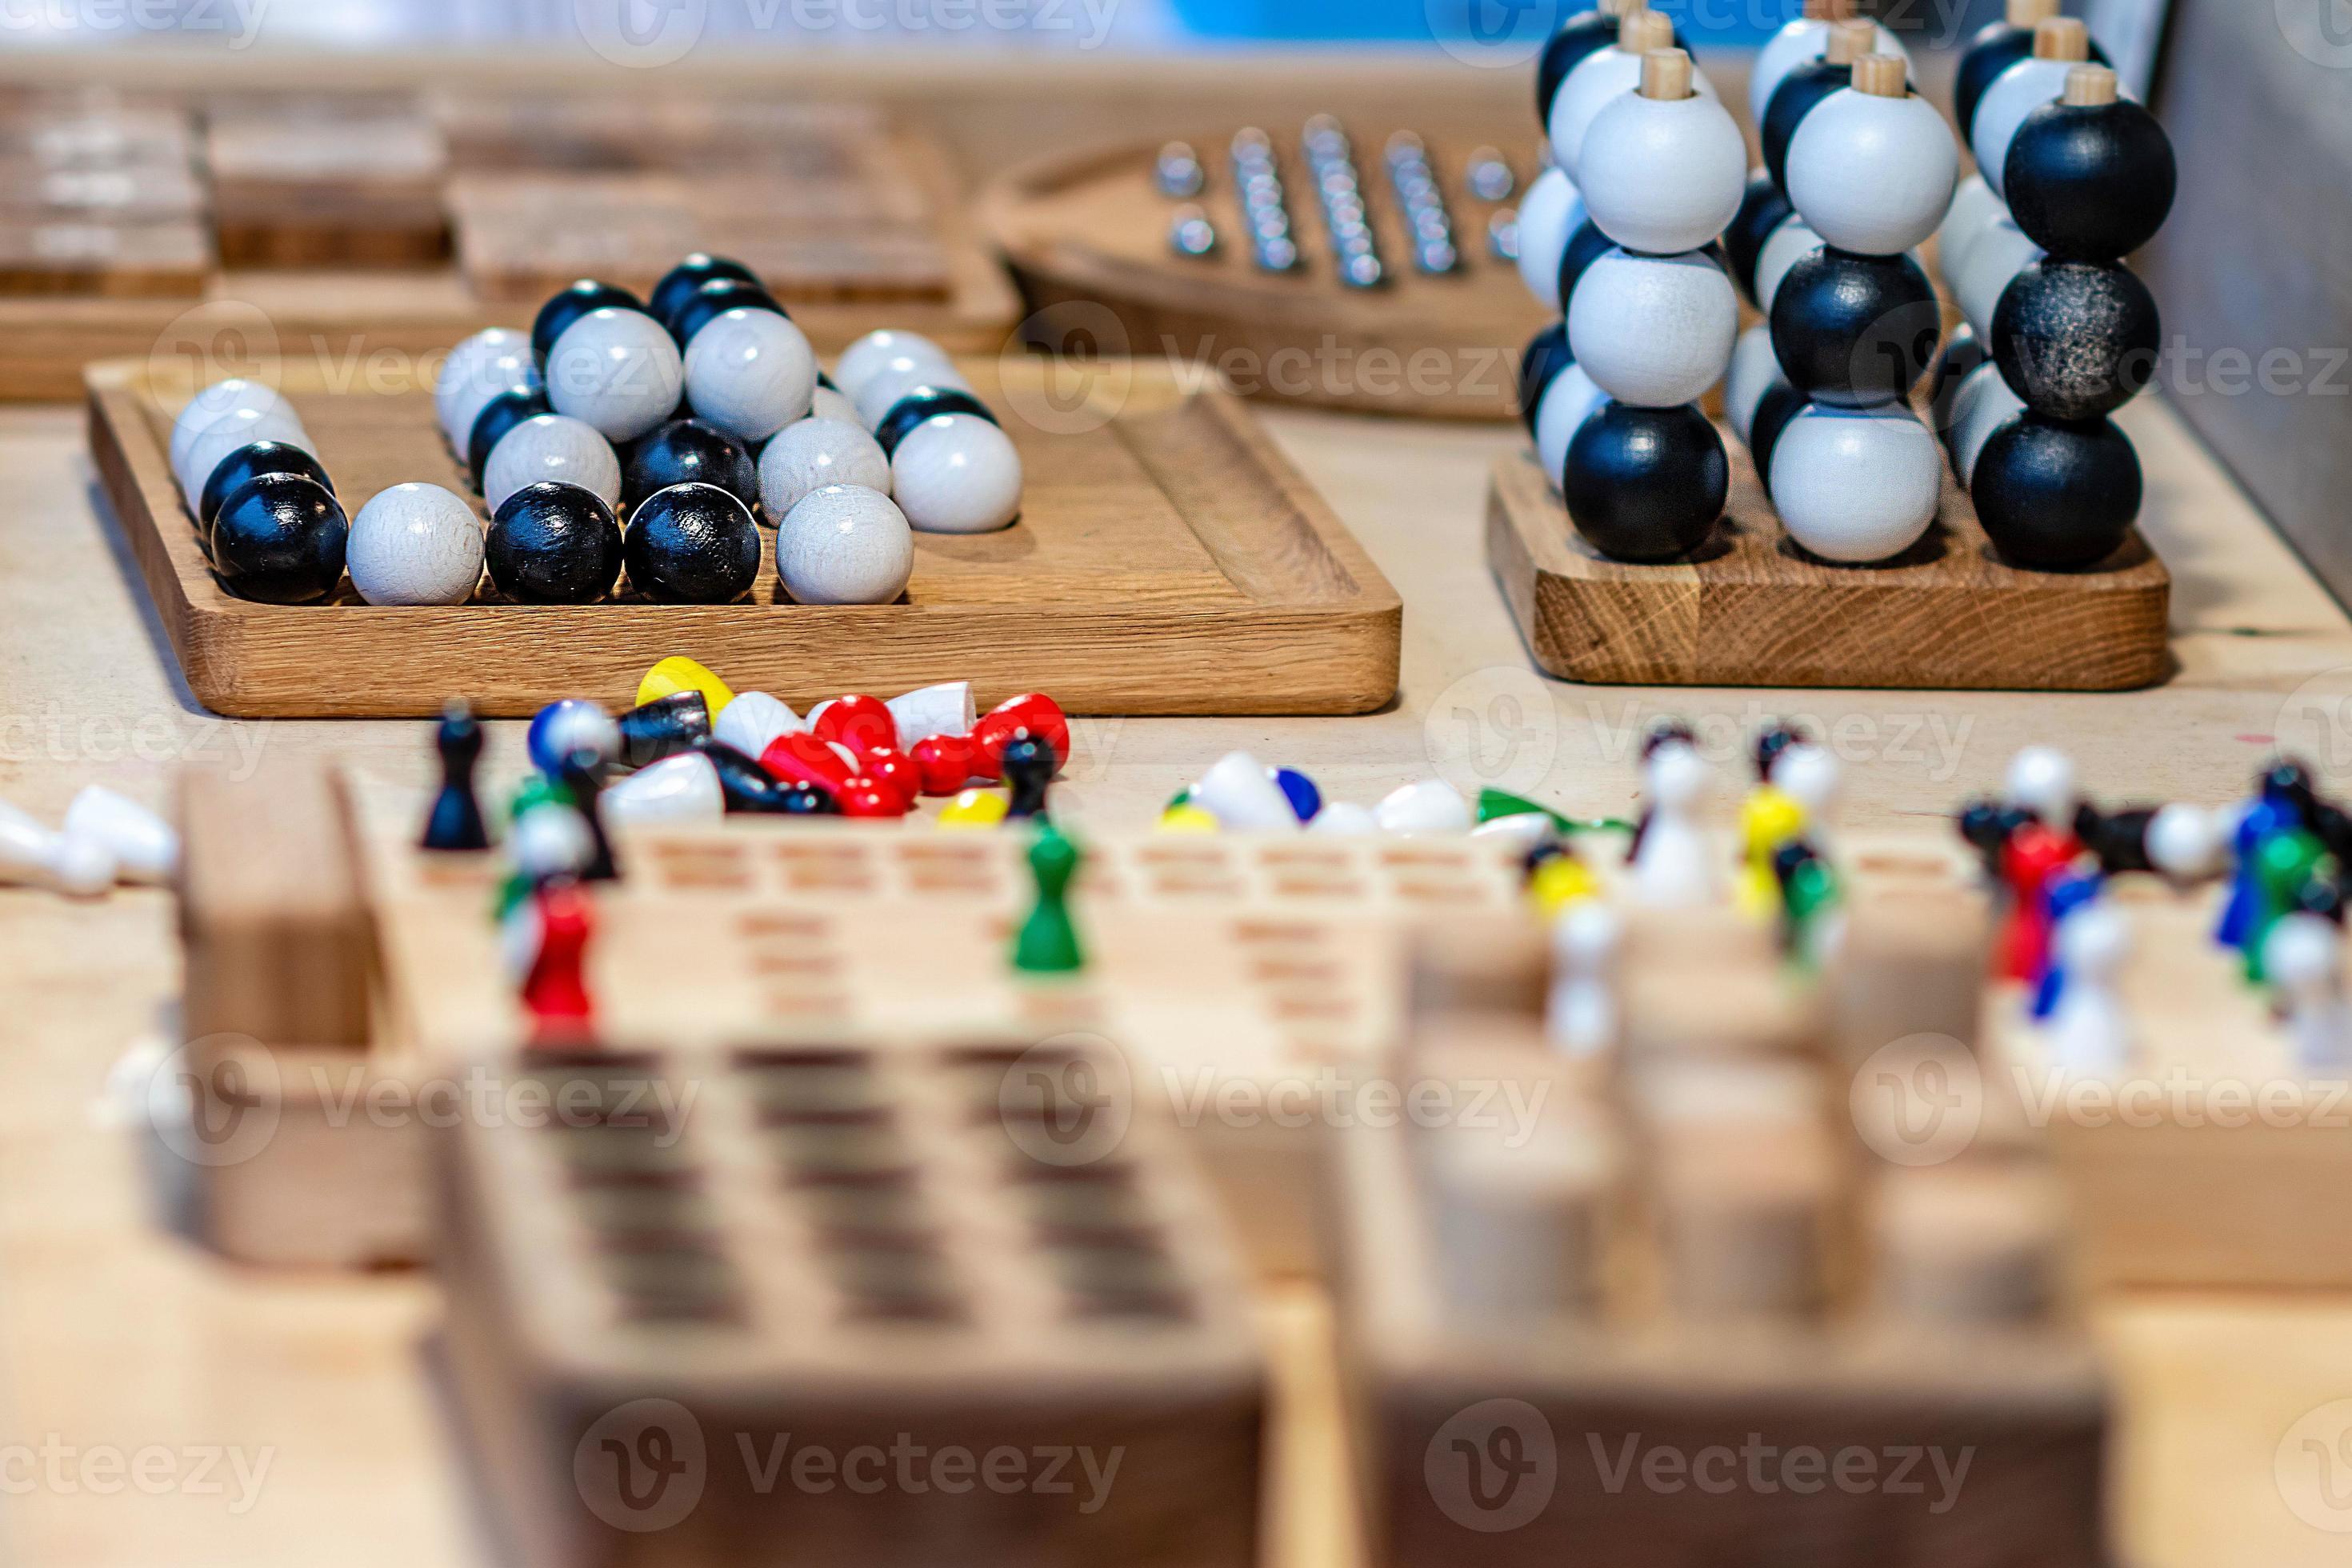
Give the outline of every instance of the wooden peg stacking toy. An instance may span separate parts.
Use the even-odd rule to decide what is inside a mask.
[[[1574,68],[1591,55],[1617,44],[1621,21],[1629,13],[1648,9],[1647,0],[1601,0],[1600,5],[1569,17],[1547,42],[1538,60],[1536,82],[1536,112],[1538,128],[1549,127],[1551,108],[1562,82]]]
[[[1644,56],[1654,50],[1678,47],[1672,21],[1663,14],[1644,9],[1626,11],[1620,19],[1614,47],[1591,51],[1568,73],[1555,94],[1546,123],[1555,162],[1580,189],[1582,184],[1581,159],[1584,140],[1596,115],[1618,97],[1634,90],[1642,81]],[[1714,89],[1700,75],[1695,81],[1698,90],[1712,95]]]
[[[1794,70],[1822,58],[1839,25],[1853,20],[1855,6],[1852,0],[1805,0],[1801,14],[1784,26],[1759,49],[1749,77],[1750,121],[1760,128],[1765,121],[1773,94]],[[1859,53],[1874,49],[1907,59],[1907,53],[1894,32],[1883,25],[1874,25],[1873,37],[1858,46],[1845,46]]]
[[[2031,54],[2010,64],[1988,84],[1969,124],[1969,144],[1979,169],[1996,195],[2006,201],[2005,171],[2010,143],[2025,118],[2041,106],[2063,96],[2073,67],[2092,59],[2089,33],[2081,18],[2053,15],[2034,26]]]
[[[1991,83],[2011,66],[2032,55],[2036,32],[2041,23],[2059,16],[2061,0],[2007,0],[2003,17],[1979,30],[1964,52],[1953,83],[1954,119],[1963,142],[1971,142],[1976,109]]]
[[[1871,52],[1875,39],[1871,23],[1851,20],[1837,23],[1826,29],[1822,54],[1792,69],[1776,88],[1757,127],[1765,168],[1778,188],[1787,191],[1787,153],[1800,125],[1823,100],[1851,86],[1854,61]]]

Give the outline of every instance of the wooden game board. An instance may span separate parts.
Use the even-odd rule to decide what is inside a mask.
[[[800,606],[785,598],[773,573],[773,533],[763,531],[761,573],[749,602],[714,607],[625,601],[575,607],[477,602],[458,607],[379,608],[346,595],[330,605],[279,607],[231,596],[211,573],[169,470],[170,417],[195,385],[186,367],[133,361],[92,365],[88,374],[91,451],[193,691],[211,709],[237,716],[425,716],[462,694],[487,714],[521,716],[562,695],[626,706],[644,668],[687,649],[738,683],[803,706],[845,690],[906,690],[938,680],[971,679],[983,706],[1024,690],[1046,689],[1075,713],[1360,712],[1379,707],[1395,693],[1402,603],[1372,563],[1231,395],[1213,388],[1187,395],[1165,366],[1124,362],[1070,371],[1018,354],[962,366],[1020,449],[1025,473],[1024,510],[1012,528],[985,536],[917,535],[913,579],[901,603],[867,606]],[[436,428],[429,390],[342,385],[289,363],[283,385],[312,433],[349,513],[388,485],[415,479],[469,489]]]
[[[1219,249],[1205,258],[1177,257],[1167,246],[1173,203],[1152,182],[1158,143],[1042,157],[1001,174],[980,196],[980,218],[1047,322],[1094,341],[1112,317],[1127,340],[1124,352],[1218,365],[1252,395],[1400,415],[1495,419],[1515,413],[1517,353],[1549,319],[1507,262],[1487,251],[1486,221],[1498,205],[1475,200],[1463,182],[1464,157],[1476,145],[1521,146],[1525,129],[1514,120],[1475,130],[1430,131],[1427,148],[1452,215],[1461,270],[1436,278],[1417,273],[1381,154],[1393,126],[1349,125],[1370,217],[1391,279],[1385,287],[1354,290],[1336,281],[1321,213],[1299,152],[1297,122],[1270,121],[1304,264],[1291,274],[1264,273],[1254,263],[1227,155],[1234,127],[1204,132],[1192,139],[1208,178],[1201,204],[1218,230]]]
[[[1800,553],[1774,515],[1744,444],[1725,430],[1732,490],[1716,535],[1687,563],[1637,564],[1605,559],[1577,533],[1557,492],[1527,449],[1497,458],[1490,473],[1486,523],[1487,556],[1537,666],[1559,678],[1585,682],[1664,685],[2113,690],[2151,686],[2169,677],[2169,573],[2136,530],[2110,559],[2085,572],[2034,572],[2008,565],[1991,547],[1967,497],[1947,479],[1940,513],[1926,539],[1894,563],[1868,568],[1830,564]]]

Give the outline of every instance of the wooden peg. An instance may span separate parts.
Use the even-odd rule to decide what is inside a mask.
[[[1620,18],[1647,9],[1647,0],[1602,0],[1598,9],[1603,15]]]
[[[1674,47],[1672,21],[1659,13],[1644,9],[1627,13],[1621,20],[1617,47],[1625,52],[1639,55]]]
[[[1898,99],[1906,96],[1907,81],[1905,65],[1900,57],[1874,52],[1862,55],[1854,60],[1852,85],[1855,90],[1870,96]]]
[[[1859,20],[1844,20],[1832,25],[1825,43],[1824,60],[1831,65],[1850,65],[1874,49],[1875,45],[1875,30],[1870,22]]]
[[[2068,61],[2086,61],[2089,58],[2089,37],[2086,26],[2080,18],[2055,16],[2043,18],[2035,26],[2033,57],[2040,59]]]
[[[2061,0],[2007,0],[2005,20],[2010,26],[2024,30],[2036,29],[2042,22],[2059,16]]]
[[[1853,15],[1853,0],[1806,0],[1803,12],[1804,18],[1812,21],[1838,22],[1847,19]]]
[[[2075,67],[2067,76],[2063,101],[2069,107],[2096,107],[2116,103],[2119,95],[2119,79],[2110,67],[2092,63]]]
[[[1643,58],[1640,93],[1645,99],[1677,102],[1693,95],[1693,64],[1688,54],[1676,47],[1648,51]]]

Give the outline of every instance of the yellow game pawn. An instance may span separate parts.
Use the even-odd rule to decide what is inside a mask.
[[[1778,919],[1783,900],[1773,864],[1776,854],[1786,844],[1804,834],[1808,815],[1801,803],[1772,784],[1765,784],[1751,793],[1743,803],[1738,818],[1743,860],[1736,880],[1735,896],[1738,909],[1759,921]]]
[[[698,690],[704,697],[711,718],[715,720],[725,707],[733,700],[734,693],[716,674],[694,659],[677,655],[661,659],[648,670],[637,688],[635,704],[640,706],[685,690]]]
[[[1002,824],[1007,816],[1010,803],[1007,795],[1000,790],[974,787],[961,791],[939,815],[936,821],[940,827],[951,829],[991,828]]]
[[[1222,831],[1222,825],[1217,817],[1208,810],[1187,802],[1171,805],[1163,812],[1156,825],[1156,832],[1173,834],[1214,834]]]
[[[1600,895],[1601,883],[1590,866],[1574,853],[1562,853],[1545,859],[1531,875],[1528,886],[1528,893],[1538,915],[1548,923],[1557,919],[1563,910],[1573,904]]]

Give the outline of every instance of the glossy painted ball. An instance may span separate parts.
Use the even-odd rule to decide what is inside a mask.
[[[617,286],[590,279],[581,279],[569,285],[544,302],[534,320],[530,340],[533,356],[542,363],[551,353],[557,341],[574,322],[598,310],[642,310],[643,306],[632,292]]]
[[[491,327],[463,341],[452,350],[437,374],[435,390],[436,409],[440,429],[452,447],[461,450],[481,407],[491,397],[514,386],[538,384],[537,361],[531,351],[529,333]]]
[[[725,604],[744,596],[757,581],[761,553],[760,534],[749,506],[733,492],[711,483],[687,482],[659,490],[637,504],[631,512],[625,536],[625,559],[631,587],[650,597],[667,602]]]
[[[622,486],[623,511],[630,514],[651,495],[680,484],[716,485],[748,506],[759,500],[756,470],[745,445],[729,434],[698,418],[670,420],[630,446],[625,455]]]
[[[2023,565],[2053,569],[2079,568],[2104,561],[2122,544],[2140,508],[2144,489],[2140,467],[2130,441],[2108,420],[2084,425],[2060,425],[2028,413],[2005,424],[1984,444],[1969,489],[1986,532],[2004,557]]]
[[[860,421],[870,430],[877,429],[890,413],[912,395],[954,393],[975,396],[969,381],[951,366],[943,367],[919,356],[903,355],[887,363],[868,376],[855,397]]]
[[[1790,382],[1811,400],[1842,406],[1870,407],[1901,401],[1932,363],[1940,335],[1941,318],[1934,291],[1923,270],[1907,255],[1862,256],[1823,246],[1793,265],[1778,289],[1769,320],[1773,348]]]
[[[661,321],[681,351],[691,343],[711,321],[737,310],[761,311],[780,316],[789,315],[782,304],[761,285],[730,278],[716,278],[700,285]]]
[[[652,318],[636,310],[599,309],[582,315],[562,331],[547,356],[544,374],[548,399],[554,411],[583,420],[615,444],[636,439],[673,416],[683,394],[683,365],[677,345]]]
[[[282,395],[265,383],[237,376],[218,381],[198,391],[177,414],[168,443],[170,464],[176,474],[196,437],[211,424],[242,409],[259,412],[288,405]]]
[[[396,485],[375,494],[352,520],[347,548],[348,565],[354,588],[372,605],[454,605],[469,599],[482,574],[485,549],[483,522],[465,499],[442,487],[413,482]]]
[[[509,497],[495,514],[486,538],[486,563],[499,592],[523,603],[592,604],[611,592],[624,563],[622,531],[611,508],[595,492],[576,485],[550,481],[530,485]]]
[[[914,548],[908,521],[888,496],[856,485],[832,485],[809,493],[786,514],[777,528],[778,577],[788,595],[797,603],[807,605],[886,604],[903,594],[913,572]]]
[[[2017,26],[2004,20],[1992,23],[1977,32],[1964,51],[1953,81],[1954,121],[1963,141],[1971,140],[1976,111],[1990,85],[2011,66],[2032,56],[2034,29],[2029,26]]]
[[[1895,99],[1849,89],[1825,99],[1798,127],[1788,151],[1785,184],[1793,206],[1826,243],[1858,254],[1885,256],[1906,252],[1932,237],[1950,208],[1958,175],[1959,148],[1939,110],[1916,92]]]
[[[326,488],[312,479],[290,474],[265,474],[249,480],[226,498],[215,518],[211,534],[214,568],[226,588],[242,598],[289,605],[314,602],[331,595],[343,574],[349,527],[344,512]]]
[[[334,485],[325,468],[309,451],[290,442],[258,441],[228,455],[214,467],[199,495],[196,509],[200,534],[206,531],[226,496],[248,480],[267,473],[288,473],[311,479],[333,492]]]
[[[1559,310],[1559,266],[1570,236],[1587,220],[1581,195],[1561,169],[1550,168],[1544,171],[1526,187],[1517,207],[1517,253],[1515,264],[1528,290],[1546,310]]]
[[[583,422],[559,414],[542,413],[516,422],[491,449],[484,471],[482,489],[487,506],[493,513],[517,490],[535,482],[556,481],[576,484],[593,491],[612,506],[618,506],[623,492],[620,459],[604,437]]]
[[[1848,564],[1882,561],[1902,554],[1923,536],[1937,514],[1943,467],[1935,437],[1905,408],[1843,409],[1815,405],[1790,418],[1780,434],[1772,456],[1770,497],[1781,521],[1794,542],[1822,560]]]
[[[898,329],[879,329],[865,334],[846,347],[835,360],[832,378],[836,388],[855,403],[859,399],[866,383],[876,374],[899,362],[951,369],[953,358],[937,343],[919,333]]]
[[[690,342],[683,360],[686,394],[697,416],[744,442],[756,445],[809,414],[817,374],[814,354],[801,329],[785,317],[762,310],[736,310],[713,318]]]
[[[2044,104],[2027,116],[2010,142],[2003,181],[2014,223],[2050,255],[2063,260],[2105,262],[2131,254],[2154,237],[2171,209],[2179,177],[2168,135],[2147,108],[2127,100],[2099,105]]]
[[[812,395],[811,417],[835,420],[861,426],[854,402],[844,394],[835,388],[820,384]]]
[[[1650,409],[1619,403],[1604,405],[1585,420],[1570,444],[1565,465],[1563,493],[1571,520],[1580,534],[1600,552],[1613,558],[1636,562],[1661,562],[1682,556],[1704,542],[1720,516],[1728,489],[1728,459],[1715,426],[1696,405]]]
[[[1575,288],[1568,319],[1568,341],[1578,363],[1603,391],[1621,403],[1653,408],[1674,407],[1696,400],[1723,375],[1739,327],[1738,294],[1722,266],[1696,252],[1672,257],[1635,256],[1617,249],[1595,261]]]
[[[173,470],[184,494],[193,500],[200,497],[213,470],[234,453],[260,441],[284,442],[309,449],[314,443],[290,405],[280,404],[265,407],[238,409],[211,420],[189,441]]]
[[[1769,318],[1783,279],[1797,262],[1818,250],[1824,244],[1820,236],[1793,215],[1770,230],[1758,256],[1753,297],[1758,309]]]
[[[1759,480],[1769,496],[1774,451],[1780,437],[1790,422],[1812,405],[1783,379],[1773,382],[1758,400],[1751,416],[1746,438]]]
[[[911,527],[925,532],[965,534],[996,531],[1013,523],[1021,510],[1024,472],[1018,451],[1002,430],[988,420],[968,414],[948,414],[927,418],[898,440],[891,455],[891,496]]]
[[[2132,399],[2153,378],[2160,345],[2160,319],[2154,297],[2136,275],[2121,266],[2044,260],[2019,273],[2003,292],[1994,316],[1988,346],[2007,384],[2032,410],[2053,419],[2079,421],[2104,417]]]
[[[1618,244],[1631,250],[1664,255],[1695,250],[1715,240],[1738,214],[1744,197],[1747,170],[1746,142],[1732,117],[1717,100],[1699,93],[1677,100],[1653,99],[1633,91],[1602,107],[1585,133],[1582,191],[1588,216]]]
[[[489,459],[508,436],[526,423],[552,412],[544,392],[535,387],[516,386],[484,404],[470,430],[463,451],[469,477],[478,490],[486,487]]]
[[[646,302],[647,312],[665,323],[704,283],[721,278],[759,285],[759,277],[741,262],[704,252],[695,252],[686,257],[660,279]]]
[[[782,518],[809,492],[833,485],[849,483],[887,494],[891,487],[890,462],[872,436],[857,425],[835,419],[811,417],[786,426],[770,440],[759,458],[758,471],[761,500],[771,520]]]

